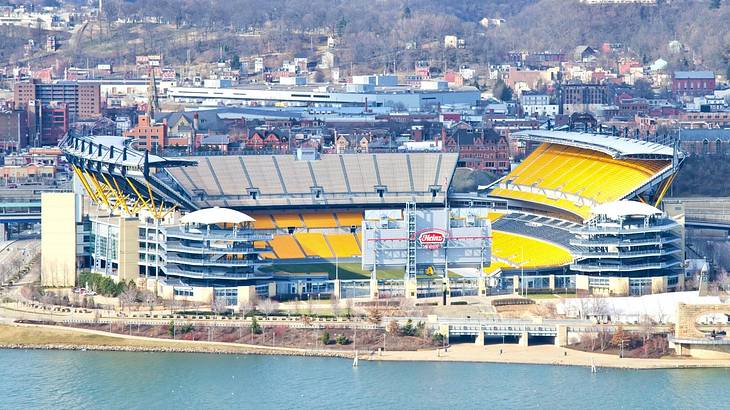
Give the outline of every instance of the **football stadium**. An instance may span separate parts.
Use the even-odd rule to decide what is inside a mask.
[[[256,296],[286,298],[320,296],[373,298],[483,295],[498,293],[582,293],[629,295],[671,291],[683,288],[683,226],[658,208],[684,158],[676,146],[594,133],[532,129],[514,134],[530,154],[505,177],[468,195],[449,192],[459,158],[457,153],[434,152],[331,154],[299,149],[295,155],[201,155],[165,158],[135,149],[132,141],[122,137],[67,135],[60,145],[75,174],[74,193],[43,195],[43,281],[50,286],[72,286],[78,270],[89,270],[126,281],[142,281],[165,297],[205,302],[221,297],[234,306]],[[63,241],[73,252],[47,249]],[[74,225],[60,223],[63,214],[73,215]]]

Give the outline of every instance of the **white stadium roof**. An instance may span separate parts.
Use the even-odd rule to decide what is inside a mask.
[[[614,158],[622,158],[669,159],[673,157],[674,152],[673,147],[652,142],[608,135],[569,131],[543,130],[526,130],[511,134],[511,137],[518,139],[566,145],[602,152]]]
[[[212,207],[214,208],[207,208],[192,212],[185,215],[181,218],[181,222],[185,224],[195,223],[209,225],[223,223],[238,224],[246,222],[253,222],[255,219],[246,214],[232,209],[226,208]]]
[[[591,213],[595,215],[605,215],[611,219],[616,219],[627,216],[650,216],[664,213],[662,211],[650,205],[637,201],[621,200],[602,204],[592,209]]]

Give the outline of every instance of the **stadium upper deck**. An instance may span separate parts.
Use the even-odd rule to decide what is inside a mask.
[[[201,207],[218,206],[251,209],[260,207],[289,208],[293,206],[322,207],[343,207],[357,205],[401,205],[405,202],[411,201],[421,204],[443,204],[446,192],[456,166],[457,154],[428,153],[388,154],[331,154],[312,161],[298,160],[291,155],[231,156],[211,156],[202,158],[197,167],[179,167],[166,169],[169,175],[181,185]]]
[[[660,199],[682,160],[681,154],[672,148],[660,144],[603,135],[560,131],[535,130],[517,133],[518,138],[543,143],[495,186],[490,195],[511,200],[515,206],[535,209],[550,213],[573,215],[574,219],[584,220],[590,217],[592,208],[601,204],[632,197],[648,192],[655,192]]]
[[[444,204],[448,187],[455,171],[458,155],[454,153],[328,154],[316,160],[298,160],[292,155],[213,156],[176,159],[169,159],[137,151],[130,146],[128,139],[105,136],[69,136],[60,144],[63,151],[92,192],[97,191],[104,200],[115,201],[126,195],[130,198],[146,201],[152,200],[186,210],[193,210],[216,206],[250,210],[255,209],[329,208],[401,206],[406,202],[414,202],[423,206]]]

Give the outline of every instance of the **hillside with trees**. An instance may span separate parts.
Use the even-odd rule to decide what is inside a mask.
[[[618,43],[647,63],[660,57],[670,61],[670,68],[681,69],[707,68],[722,72],[730,69],[730,0],[694,0],[674,1],[658,0],[658,5],[585,5],[576,0],[313,0],[307,1],[257,0],[104,0],[105,22],[100,33],[95,24],[90,26],[78,48],[62,48],[61,52],[73,63],[104,59],[118,64],[132,61],[135,54],[164,52],[170,63],[181,63],[190,58],[203,61],[207,58],[260,55],[287,58],[296,55],[316,58],[329,34],[337,39],[336,53],[339,67],[359,72],[412,70],[416,60],[427,60],[441,67],[454,68],[466,63],[502,62],[511,50],[559,50],[569,53],[578,45],[598,46],[604,43]],[[457,35],[466,41],[466,49],[445,49],[443,43],[444,35]],[[485,27],[479,21],[485,18],[504,18],[504,25]],[[683,47],[670,51],[668,45],[672,40]]]

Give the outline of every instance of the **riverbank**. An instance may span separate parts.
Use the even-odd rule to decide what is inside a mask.
[[[0,324],[0,348],[17,349],[121,351],[128,352],[168,352],[307,356],[353,358],[354,351],[302,349],[218,342],[171,340],[116,334],[94,330],[30,324]],[[360,360],[383,361],[417,361],[490,363],[577,366],[604,368],[643,369],[698,368],[730,368],[730,360],[707,360],[675,357],[656,359],[620,358],[613,355],[585,352],[548,345],[522,346],[512,344],[479,346],[472,344],[456,344],[446,350],[388,351],[381,353],[359,352]]]

